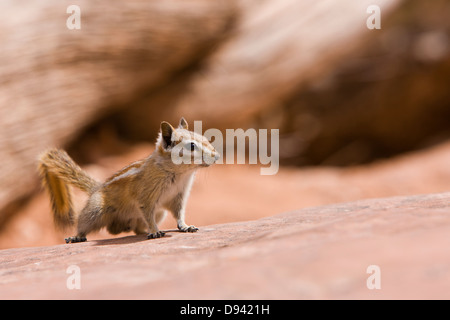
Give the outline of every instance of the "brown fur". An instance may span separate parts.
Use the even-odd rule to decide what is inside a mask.
[[[56,149],[51,149],[40,156],[38,169],[44,185],[50,193],[55,225],[59,228],[63,229],[74,224],[74,218],[70,191],[67,185],[74,185],[90,195],[98,188],[99,184],[77,165],[68,155],[65,151]]]
[[[85,241],[87,234],[105,227],[110,233],[115,234],[125,231],[133,231],[137,234],[148,232],[150,238],[156,238],[164,235],[157,227],[166,214],[166,210],[170,210],[176,219],[178,228],[185,232],[196,232],[198,228],[185,224],[185,206],[196,170],[206,164],[173,164],[171,157],[171,150],[178,143],[187,143],[194,142],[202,148],[202,153],[208,153],[218,159],[218,154],[205,138],[188,130],[187,122],[182,117],[178,128],[174,129],[168,122],[161,123],[161,130],[155,150],[148,158],[135,162],[120,170],[103,183],[99,183],[90,177],[62,150],[53,149],[45,153],[40,157],[39,168],[44,184],[50,193],[56,226],[63,227],[77,223],[77,235],[66,239],[67,242],[74,242]],[[90,197],[76,220],[74,218],[68,185],[73,185],[88,193]]]

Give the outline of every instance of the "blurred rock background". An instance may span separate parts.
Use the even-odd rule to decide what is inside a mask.
[[[215,166],[200,174],[189,201],[188,222],[199,225],[253,219],[307,206],[374,197],[443,191],[450,190],[450,98],[450,3],[445,0],[362,0],[323,0],[316,2],[301,0],[250,0],[216,1],[199,0],[113,1],[101,3],[83,0],[73,2],[81,8],[81,30],[69,30],[66,26],[68,4],[53,0],[42,0],[31,5],[23,0],[1,1],[0,41],[0,248],[62,243],[63,236],[53,229],[47,195],[41,191],[36,171],[36,157],[46,148],[56,146],[64,148],[95,177],[102,179],[130,162],[149,155],[161,120],[175,122],[184,115],[192,126],[193,120],[203,120],[203,128],[280,128],[280,159],[282,167],[276,176],[260,176],[258,168],[239,165]],[[381,8],[381,30],[366,28],[367,8],[375,4]],[[170,219],[165,226],[174,226]]]

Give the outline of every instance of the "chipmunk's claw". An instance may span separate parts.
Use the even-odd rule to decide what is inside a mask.
[[[165,236],[165,232],[161,231],[159,231],[155,233],[149,233],[147,237],[148,239],[152,239],[164,237]]]
[[[189,232],[193,233],[198,231],[199,229],[197,227],[193,226],[188,226],[184,227],[178,229],[182,232]]]
[[[73,236],[75,237],[71,237],[65,238],[65,242],[68,243],[66,244],[71,243],[83,242],[87,241],[87,238],[83,236]]]

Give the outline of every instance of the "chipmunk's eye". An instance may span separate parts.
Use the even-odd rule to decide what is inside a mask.
[[[189,142],[191,143],[187,143],[185,146],[186,149],[191,151],[195,151],[197,149],[197,145],[193,142]]]

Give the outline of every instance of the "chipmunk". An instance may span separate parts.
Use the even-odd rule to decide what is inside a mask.
[[[216,162],[220,158],[219,154],[204,136],[188,130],[188,124],[185,119],[181,118],[178,128],[174,128],[168,122],[162,121],[154,152],[147,158],[130,164],[113,175],[102,184],[92,178],[73,161],[65,151],[58,149],[52,149],[40,155],[38,169],[44,185],[50,194],[55,225],[60,228],[77,225],[77,235],[65,239],[66,243],[85,242],[87,234],[105,227],[112,234],[117,234],[124,231],[133,231],[137,234],[148,233],[149,239],[162,237],[166,234],[158,229],[158,224],[164,219],[167,210],[171,211],[177,222],[178,229],[183,232],[197,232],[198,228],[185,224],[185,207],[195,175],[196,170],[201,167],[206,167]],[[74,214],[68,185],[72,185],[87,193],[89,197],[85,206],[77,217]],[[173,158],[181,155],[189,160],[196,159],[200,161],[184,161],[176,165]]]

